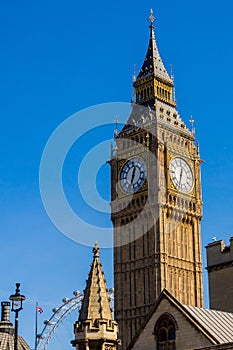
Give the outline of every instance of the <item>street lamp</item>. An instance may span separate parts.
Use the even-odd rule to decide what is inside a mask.
[[[14,350],[18,350],[18,316],[19,312],[23,309],[22,304],[26,299],[25,296],[20,294],[20,283],[16,283],[16,290],[15,294],[11,295],[9,298],[12,302],[12,306],[11,311],[15,312],[15,327],[14,344]]]

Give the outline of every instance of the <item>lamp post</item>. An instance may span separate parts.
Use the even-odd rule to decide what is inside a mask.
[[[12,306],[11,311],[15,312],[15,327],[14,344],[14,350],[18,350],[18,316],[19,312],[23,309],[22,304],[26,299],[25,296],[20,294],[20,283],[16,283],[16,290],[15,294],[11,295],[9,298],[12,302]]]

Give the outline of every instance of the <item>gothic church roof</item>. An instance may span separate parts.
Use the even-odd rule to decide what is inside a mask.
[[[224,312],[220,311],[205,309],[192,306],[188,306],[181,303],[170,293],[165,289],[164,289],[155,303],[154,307],[145,322],[140,329],[130,344],[127,348],[127,350],[134,349],[134,345],[140,337],[141,334],[152,317],[156,312],[156,311],[163,299],[167,299],[171,305],[179,310],[185,317],[197,330],[208,338],[213,345],[213,349],[217,349],[219,344],[233,344],[233,313]],[[165,313],[168,310],[164,310]]]

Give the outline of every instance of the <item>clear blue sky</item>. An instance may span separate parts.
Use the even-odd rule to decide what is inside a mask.
[[[2,263],[0,285],[0,300],[5,300],[15,289],[14,283],[18,281],[22,283],[22,291],[27,297],[25,308],[20,315],[20,332],[33,347],[34,305],[37,299],[45,311],[40,320],[50,317],[52,307],[60,305],[62,297],[72,295],[73,289],[83,290],[92,255],[90,247],[78,245],[59,233],[50,221],[43,207],[39,190],[39,167],[41,155],[47,140],[56,127],[65,119],[82,108],[101,103],[116,101],[129,102],[131,97],[131,82],[134,63],[139,70],[145,55],[149,38],[148,19],[149,8],[153,7],[156,18],[156,33],[159,49],[166,67],[173,65],[179,112],[187,125],[191,113],[196,121],[196,132],[201,148],[201,156],[205,161],[202,167],[204,218],[202,228],[203,246],[210,242],[213,236],[227,241],[233,234],[233,162],[232,141],[233,115],[232,111],[233,51],[232,39],[233,27],[232,17],[233,5],[232,0],[216,1],[186,0],[149,1],[91,1],[87,2],[71,1],[3,1],[0,6],[1,50],[0,62],[1,72],[1,117],[0,226],[1,230],[0,253]],[[109,287],[113,286],[112,250],[102,250],[101,256]]]

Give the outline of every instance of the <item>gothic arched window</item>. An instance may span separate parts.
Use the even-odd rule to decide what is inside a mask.
[[[159,318],[155,326],[154,331],[156,341],[157,345],[156,349],[159,350],[175,350],[176,348],[176,333],[177,325],[175,320],[171,315],[166,313]]]

